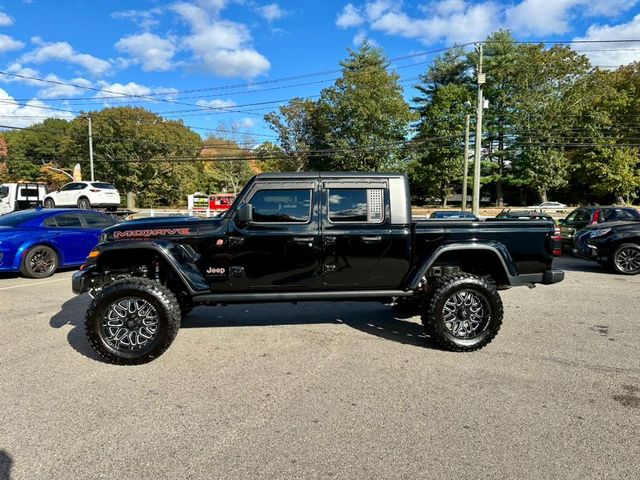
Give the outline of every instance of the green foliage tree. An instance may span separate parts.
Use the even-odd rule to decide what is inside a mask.
[[[317,121],[315,127],[317,146],[327,152],[312,163],[317,166],[338,170],[381,171],[386,170],[404,169],[405,152],[402,147],[408,135],[410,122],[416,118],[403,96],[403,89],[398,82],[399,74],[387,70],[388,64],[382,50],[365,41],[357,51],[349,50],[348,58],[341,62],[342,75],[332,87],[324,89],[318,102]]]
[[[156,114],[142,108],[126,107],[113,107],[90,113],[92,120],[95,179],[113,182],[122,192],[134,192],[137,197],[137,204],[142,206],[171,205],[184,202],[187,195],[195,190],[198,175],[202,170],[202,165],[198,158],[202,142],[201,137],[184,126],[181,121],[167,120]],[[85,117],[78,117],[71,122],[69,129],[71,142],[68,150],[70,161],[81,159],[85,177],[88,169],[88,148],[87,121]]]

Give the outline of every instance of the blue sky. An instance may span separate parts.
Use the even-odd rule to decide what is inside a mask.
[[[384,49],[390,59],[481,39],[499,27],[510,28],[520,40],[595,40],[640,39],[640,0],[528,0],[496,1],[435,0],[418,2],[388,0],[354,1],[186,0],[178,1],[16,0],[0,2],[0,71],[77,85],[72,87],[0,74],[0,125],[24,127],[42,120],[41,116],[74,117],[74,112],[124,104],[140,105],[202,129],[195,130],[206,135],[204,128],[231,128],[254,135],[261,141],[273,133],[265,125],[261,117],[279,104],[263,104],[301,96],[313,96],[332,83],[347,48],[356,46],[366,37]],[[575,46],[590,56],[594,64],[609,67],[640,59],[640,42],[624,44],[584,44]],[[410,99],[415,76],[424,72],[433,54],[395,62]],[[115,95],[97,90],[164,99],[150,102],[143,98],[95,99]],[[328,73],[283,81],[270,81],[314,72]]]

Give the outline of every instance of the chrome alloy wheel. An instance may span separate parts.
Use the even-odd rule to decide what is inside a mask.
[[[31,270],[37,274],[51,274],[55,269],[55,260],[53,252],[48,248],[37,248],[30,256],[28,260]]]
[[[116,350],[127,351],[139,350],[149,345],[156,337],[159,325],[158,313],[154,307],[146,300],[134,297],[128,297],[116,301],[107,308],[102,320],[100,333],[105,343]]]
[[[640,269],[640,251],[639,249],[631,247],[621,249],[615,256],[615,261],[616,265],[620,271],[627,273],[637,273]]]
[[[445,327],[454,337],[464,339],[472,338],[481,333],[488,324],[491,318],[491,308],[488,301],[485,296],[476,291],[468,290],[460,290],[452,294],[446,301],[444,305],[443,314]]]

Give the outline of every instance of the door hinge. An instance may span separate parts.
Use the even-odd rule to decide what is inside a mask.
[[[244,274],[244,267],[240,266],[231,266],[229,269],[230,276],[236,277]]]
[[[336,269],[336,265],[332,264],[327,264],[323,265],[323,273],[330,273],[335,271]]]

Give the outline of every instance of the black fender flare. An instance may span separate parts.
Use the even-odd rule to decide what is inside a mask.
[[[195,260],[194,253],[181,245],[173,242],[159,239],[151,241],[123,241],[98,245],[97,249],[100,253],[96,260],[96,264],[99,268],[102,260],[110,254],[116,254],[120,251],[130,253],[133,251],[152,251],[160,256],[174,273],[182,282],[191,295],[206,293],[210,292],[210,288],[204,277],[195,264]]]
[[[513,260],[506,246],[500,242],[494,241],[488,242],[470,242],[450,243],[439,246],[428,259],[426,259],[410,278],[408,284],[409,289],[417,289],[422,279],[442,255],[449,252],[464,251],[478,251],[489,252],[496,257],[504,272],[506,278],[510,286],[515,286],[521,283],[518,278],[518,273]]]

